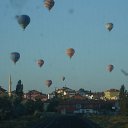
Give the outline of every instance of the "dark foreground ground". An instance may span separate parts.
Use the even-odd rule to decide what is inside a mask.
[[[103,128],[128,128],[128,116],[118,115],[94,115],[89,117],[90,119],[91,120],[92,120],[98,124]]]
[[[43,120],[39,123],[32,127],[33,128],[100,128],[100,126],[95,123],[94,123],[88,119],[85,118],[83,119],[78,116],[74,115],[58,115],[56,116],[50,117],[44,120]]]
[[[54,113],[42,113],[38,115],[22,116],[22,117],[9,120],[0,120],[0,128],[51,128],[49,127],[56,128],[91,128],[124,128],[128,128],[128,116],[115,115],[111,116],[105,115],[93,115],[88,117],[89,119],[89,120],[84,116],[80,117],[72,115],[68,115],[62,116],[64,115],[58,115]],[[97,125],[98,123],[99,125],[99,126]],[[97,123],[92,123],[95,122]],[[91,120],[93,121],[90,121]]]

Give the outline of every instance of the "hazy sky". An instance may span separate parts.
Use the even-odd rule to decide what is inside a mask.
[[[43,5],[43,0],[0,0],[0,69],[0,85],[7,89],[8,89],[8,81],[10,73],[12,77],[12,85],[14,90],[17,83],[20,78],[24,85],[24,90],[26,91],[36,89],[44,93],[48,93],[54,90],[54,86],[55,87],[59,88],[66,85],[68,87],[77,90],[80,88],[83,88],[87,90],[98,91],[104,91],[107,89],[113,88],[120,89],[120,87],[123,83],[127,89],[128,77],[123,74],[119,69],[123,69],[128,72],[128,16],[128,0],[55,0],[55,4],[50,13]],[[15,18],[15,15],[25,14],[30,16],[31,21],[25,31],[20,27]],[[10,56],[10,52],[19,52],[21,56],[20,60],[18,61],[16,65],[11,61]],[[66,49],[71,47],[75,49],[75,53],[71,60],[69,58],[65,53]],[[105,29],[105,25],[108,21],[114,23],[114,27],[111,32],[110,32]],[[42,58],[45,62],[42,68],[39,68],[36,63],[36,60]],[[50,88],[45,85],[45,80],[50,79],[54,82]],[[106,70],[108,64],[114,64],[114,69],[111,73]],[[63,76],[66,77],[65,81],[61,81]]]

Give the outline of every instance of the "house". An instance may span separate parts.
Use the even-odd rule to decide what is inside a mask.
[[[81,88],[76,92],[82,96],[86,96],[84,97],[89,96],[93,93],[90,92],[92,91],[90,90],[91,91],[85,90],[82,88]]]
[[[120,91],[116,89],[109,89],[111,90],[106,90],[104,93],[104,98],[110,100],[117,100],[119,97],[119,93]]]
[[[55,97],[56,92],[54,90],[53,92],[48,94],[48,99],[51,99]]]
[[[104,113],[109,114],[109,112],[113,112],[116,111],[112,109],[117,106],[115,106],[116,101],[114,100],[106,100],[108,101],[103,100],[87,99],[69,99],[67,100],[63,100],[59,105],[57,109],[59,113],[64,114],[69,114],[67,113],[74,114],[72,113],[77,114],[102,114]]]
[[[76,91],[71,89],[67,87],[63,87],[57,90],[56,91],[58,95],[64,96],[68,98],[69,98],[73,97],[76,93]]]
[[[58,112],[64,114],[69,113],[73,113],[71,114],[76,113],[80,113],[78,114],[82,113],[80,114],[84,113],[82,114],[89,113],[95,113],[99,110],[100,104],[103,104],[103,101],[98,101],[86,99],[68,99],[70,100],[62,101],[58,107]]]
[[[71,99],[75,99],[82,100],[87,99],[87,98],[83,96],[78,93],[75,94],[75,95],[71,97]]]
[[[92,99],[93,99],[97,100],[104,99],[104,92],[94,92],[96,93],[92,93]]]
[[[90,91],[86,90],[85,90],[81,88],[81,89],[78,90],[77,93],[86,98],[91,99],[100,100],[98,99],[103,99],[104,93],[105,92],[91,92],[91,89]]]
[[[33,90],[29,91],[29,92],[24,94],[24,98],[26,99],[30,99],[36,101],[38,99],[42,100],[40,101],[45,101],[49,98],[48,97],[45,93],[44,95],[43,93],[36,90]]]
[[[57,96],[58,97],[62,98],[62,99],[66,98],[70,98],[74,96],[76,93],[76,91],[71,89],[67,87],[63,87],[61,88],[56,90],[49,94],[48,95],[48,99],[51,99]]]

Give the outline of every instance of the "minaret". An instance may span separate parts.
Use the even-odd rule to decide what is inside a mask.
[[[12,94],[11,92],[12,90],[11,91],[12,85],[11,76],[10,74],[9,78],[8,91],[9,98]]]

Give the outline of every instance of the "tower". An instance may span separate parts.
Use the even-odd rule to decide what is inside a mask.
[[[11,91],[12,87],[11,74],[9,77],[8,89],[8,93],[9,97],[13,94],[12,93],[11,94],[12,90]]]

